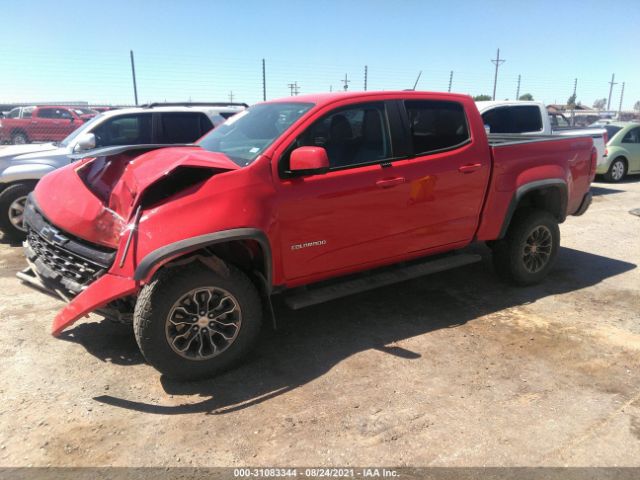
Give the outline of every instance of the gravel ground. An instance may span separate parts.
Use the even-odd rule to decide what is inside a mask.
[[[0,340],[0,466],[307,466],[311,465],[510,466],[516,465],[637,466],[640,452],[640,218],[628,213],[640,206],[640,182],[636,179],[620,185],[594,184],[594,203],[585,216],[568,219],[561,227],[563,248],[551,277],[539,287],[516,289],[497,282],[485,248],[485,262],[294,312],[279,307],[280,331],[266,331],[256,353],[240,368],[207,382],[179,383],[164,378],[142,361],[130,327],[114,324],[94,316],[79,323],[57,340],[49,335],[50,324],[61,303],[19,284],[14,275],[24,264],[20,247],[0,243],[0,314],[6,329]]]

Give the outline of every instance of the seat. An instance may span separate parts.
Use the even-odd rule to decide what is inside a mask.
[[[331,167],[337,167],[351,164],[352,148],[353,131],[349,121],[344,115],[338,114],[332,117],[329,132],[329,137],[326,148]]]
[[[379,160],[385,157],[382,121],[379,111],[374,109],[365,110],[362,127],[362,138],[358,149],[354,157],[353,163],[364,163]]]

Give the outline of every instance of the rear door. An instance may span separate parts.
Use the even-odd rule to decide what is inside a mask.
[[[394,163],[394,173],[406,181],[397,193],[402,196],[394,220],[404,226],[403,245],[407,254],[454,244],[467,243],[472,240],[476,230],[490,172],[490,153],[485,138],[473,138],[464,107],[460,102],[449,100],[405,100],[400,103],[404,113],[405,131],[409,138],[411,157]]]
[[[213,124],[206,114],[199,112],[162,112],[157,114],[159,118],[158,127],[156,130],[156,143],[169,144],[176,144],[193,143],[213,128]]]

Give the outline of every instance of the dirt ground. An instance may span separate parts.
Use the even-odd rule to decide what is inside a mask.
[[[636,466],[640,463],[640,251],[640,219],[628,212],[640,207],[640,178],[618,185],[594,184],[594,203],[585,216],[572,218],[561,226],[563,248],[551,277],[540,286],[520,290],[497,282],[484,246],[485,262],[295,312],[279,308],[280,331],[266,331],[255,354],[242,367],[210,381],[183,384],[167,380],[145,364],[136,347],[131,328],[92,317],[77,324],[58,340],[48,335],[51,321],[62,303],[21,285],[14,275],[24,264],[20,247],[0,243],[0,311],[5,333],[0,336],[0,466],[320,466],[511,466],[515,465]]]

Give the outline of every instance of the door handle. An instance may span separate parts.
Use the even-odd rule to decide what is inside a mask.
[[[394,186],[399,185],[405,182],[405,178],[403,177],[391,177],[393,178],[388,178],[376,181],[376,185],[380,188],[389,188]]]
[[[459,167],[458,171],[461,173],[472,173],[476,171],[482,167],[482,164],[478,163],[474,163],[476,164],[470,164],[464,165]]]

